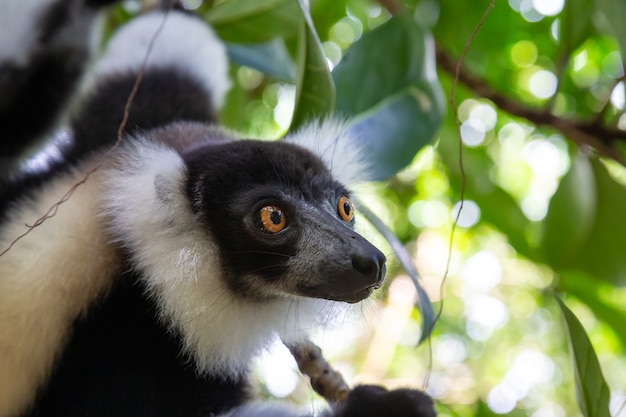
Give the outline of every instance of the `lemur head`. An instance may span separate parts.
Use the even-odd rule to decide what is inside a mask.
[[[357,168],[362,165],[343,139],[340,124],[326,122],[308,127],[279,142],[237,140],[213,126],[183,122],[171,124],[125,141],[103,173],[102,213],[104,222],[112,239],[127,251],[130,262],[141,274],[141,281],[151,299],[155,301],[162,321],[183,337],[184,351],[192,355],[200,372],[212,370],[229,376],[240,373],[251,358],[278,337],[284,341],[296,341],[318,326],[327,324],[325,318],[345,302],[355,303],[368,297],[381,284],[385,271],[385,255],[354,231],[354,212],[347,189],[337,180],[355,181],[360,175]]]
[[[370,243],[354,231],[354,209],[344,186],[334,179],[320,158],[304,148],[285,142],[235,141],[217,144],[207,144],[182,153],[187,167],[186,192],[194,212],[218,244],[227,286],[236,294],[247,298],[260,300],[287,295],[321,298],[352,303],[365,299],[381,284],[385,271],[385,256]]]

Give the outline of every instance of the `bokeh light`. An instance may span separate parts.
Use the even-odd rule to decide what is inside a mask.
[[[564,0],[533,0],[532,3],[534,9],[541,14],[545,16],[553,16],[559,14],[563,8],[564,4]]]
[[[542,99],[546,99],[551,97],[555,94],[557,86],[557,79],[554,73],[550,71],[544,70],[539,70],[529,77],[529,83],[528,87],[530,92],[538,98]]]
[[[336,328],[327,327],[315,336],[326,356],[350,383],[380,383],[389,387],[422,385],[426,373],[431,372],[426,390],[439,401],[441,417],[497,413],[534,417],[564,417],[578,414],[571,365],[560,314],[550,296],[560,277],[543,263],[530,261],[528,256],[538,250],[542,224],[561,179],[568,171],[576,148],[559,133],[497,109],[496,101],[478,98],[461,86],[456,92],[466,170],[467,192],[451,249],[449,236],[460,206],[456,127],[450,114],[437,139],[422,149],[411,164],[391,180],[356,187],[355,192],[401,238],[420,273],[420,282],[437,309],[443,300],[442,318],[432,338],[432,359],[425,345],[415,346],[423,331],[420,314],[415,307],[415,291],[392,250],[369,224],[360,218],[355,229],[375,241],[389,258],[387,284],[372,300],[357,307],[355,319],[328,318],[342,323]],[[603,118],[626,131],[624,69],[618,43],[596,34],[577,45],[565,62],[558,62],[568,34],[562,34],[564,0],[508,0],[510,8],[498,9],[512,29],[495,39],[479,34],[467,57],[467,67],[498,93],[526,107],[568,119],[591,120],[601,108]],[[235,74],[238,82],[254,99],[240,110],[255,118],[266,118],[275,131],[284,133],[289,127],[296,97],[293,85],[274,82],[244,67]],[[391,16],[379,3],[349,2],[344,14],[326,23],[322,46],[330,69],[337,65],[353,42]],[[602,362],[612,364],[606,374],[612,389],[611,412],[626,417],[626,410],[618,411],[626,397],[626,385],[620,378],[626,371],[626,361],[615,348],[620,342],[607,342],[607,326],[588,309],[573,308],[589,331]],[[305,379],[299,377],[283,351],[258,374],[270,396],[285,397],[300,404],[318,404]],[[445,19],[445,3],[426,0],[417,2],[416,19],[437,33],[437,22]],[[462,41],[439,34],[439,47],[462,46]],[[606,165],[614,178],[626,177],[625,170]],[[624,297],[624,290],[610,287],[610,293]],[[452,256],[449,271],[443,282],[449,252]],[[485,31],[502,22],[485,21]],[[268,96],[256,97],[259,90],[270,89]],[[480,53],[486,44],[490,47],[490,55]],[[256,124],[253,131],[272,131]],[[445,90],[451,81],[442,75]],[[573,296],[567,304],[577,305]]]

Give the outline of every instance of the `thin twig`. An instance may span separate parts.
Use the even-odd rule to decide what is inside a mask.
[[[449,242],[449,250],[447,258],[445,271],[439,289],[441,302],[436,316],[428,330],[428,335],[429,364],[423,384],[425,390],[428,386],[432,369],[432,352],[431,335],[435,325],[442,315],[444,302],[443,301],[443,294],[448,275],[451,262],[453,242],[455,233],[463,206],[465,198],[466,176],[464,169],[463,156],[463,148],[458,117],[458,111],[454,96],[458,82],[463,78],[463,71],[461,66],[466,56],[470,46],[495,4],[495,0],[491,0],[480,20],[467,40],[462,53],[452,72],[454,73],[454,79],[451,90],[449,101],[452,107],[458,138],[459,159],[458,159],[461,176],[461,182],[460,205],[452,226]],[[405,11],[404,7],[396,0],[377,0],[384,7],[393,15],[399,14]]]
[[[491,0],[480,20],[467,40],[461,55],[457,63],[455,70],[455,74],[450,93],[449,101],[453,111],[453,116],[457,132],[459,157],[458,160],[461,177],[460,200],[459,208],[457,212],[450,232],[448,253],[445,270],[440,285],[440,303],[438,312],[433,322],[432,327],[435,325],[442,315],[444,303],[444,299],[443,295],[450,268],[453,249],[454,236],[456,231],[465,200],[466,178],[463,159],[463,144],[461,134],[460,124],[458,116],[458,107],[455,100],[455,92],[460,78],[461,70],[461,66],[466,56],[470,46],[488,16],[495,5],[495,0]],[[423,383],[425,390],[428,386],[432,370],[432,361],[433,363],[431,338],[429,337],[428,341],[429,349],[429,365]],[[432,334],[432,330],[428,333]]]
[[[130,109],[138,90],[144,75],[148,60],[155,43],[165,24],[167,17],[177,1],[171,0],[169,8],[167,9],[159,26],[151,39],[138,74],[136,78],[132,89],[126,101],[122,120],[118,128],[116,141],[99,160],[95,166],[86,172],[82,179],[73,184],[60,199],[56,202],[40,217],[31,225],[25,224],[26,231],[14,239],[7,248],[0,252],[0,257],[7,253],[18,242],[29,234],[36,228],[43,224],[47,220],[55,216],[61,205],[68,201],[79,187],[86,183],[90,176],[100,169],[108,158],[121,143],[123,139],[123,132],[127,124],[129,117]]]

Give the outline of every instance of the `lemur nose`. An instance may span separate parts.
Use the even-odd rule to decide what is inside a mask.
[[[382,282],[386,268],[385,264],[386,262],[386,256],[376,249],[375,252],[366,255],[360,254],[354,254],[352,257],[352,265],[354,269],[364,275],[367,280],[371,282],[373,286],[378,287]]]

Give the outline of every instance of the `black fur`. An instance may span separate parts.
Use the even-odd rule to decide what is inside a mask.
[[[384,274],[385,256],[362,237],[352,232],[353,223],[340,220],[337,208],[338,199],[349,194],[345,187],[336,181],[318,157],[297,146],[282,142],[236,141],[231,143],[194,148],[184,153],[188,171],[187,192],[193,208],[218,242],[224,269],[228,272],[227,281],[231,289],[243,296],[261,299],[266,295],[250,282],[252,274],[262,276],[266,285],[276,288],[270,295],[284,293],[354,302],[369,296],[372,288],[380,285]],[[319,244],[337,248],[337,253],[329,252],[324,263],[309,262],[311,280],[289,284],[303,272],[293,270],[288,266],[294,257],[305,259],[309,256],[300,245],[307,239],[319,239]],[[276,205],[282,209],[287,220],[286,228],[278,234],[265,233],[260,225],[259,210],[266,205]],[[307,205],[322,208],[314,214],[307,212]],[[317,236],[322,229],[324,236]]]
[[[60,51],[53,54],[45,54],[34,59],[31,66],[27,69],[21,69],[9,64],[0,67],[0,72],[5,73],[1,76],[6,78],[6,82],[0,82],[0,90],[4,96],[0,107],[0,161],[8,164],[25,149],[38,143],[44,133],[50,129],[53,123],[57,121],[58,111],[66,106],[72,90],[80,78],[88,55],[86,51]]]
[[[31,190],[36,190],[52,178],[78,163],[88,155],[92,155],[111,147],[117,141],[117,132],[122,121],[127,100],[138,75],[132,73],[99,81],[97,86],[82,102],[81,109],[64,132],[70,142],[57,150],[64,155],[61,162],[51,159],[46,166],[31,172],[15,172],[15,161],[24,162],[19,156],[31,145],[31,141],[23,138],[33,138],[58,117],[57,113],[63,110],[61,96],[66,97],[75,83],[69,79],[80,76],[78,68],[68,70],[71,60],[65,61],[65,56],[54,55],[49,65],[37,65],[35,71],[48,71],[47,77],[36,77],[28,82],[28,88],[20,89],[17,99],[11,101],[16,107],[7,106],[7,110],[0,113],[0,128],[6,128],[0,137],[0,225],[7,210],[19,198]],[[172,68],[160,68],[146,72],[130,108],[129,115],[124,131],[124,135],[141,133],[149,129],[164,126],[174,121],[190,121],[212,123],[216,122],[216,112],[210,102],[210,95],[200,84],[187,74]],[[17,77],[18,84],[22,78]],[[1,164],[6,159],[6,165]]]
[[[118,285],[103,303],[77,322],[69,342],[48,384],[49,389],[43,391],[34,408],[26,417],[49,417],[53,416],[74,417],[84,416],[97,417],[145,417],[166,416],[170,417],[207,416],[225,411],[242,403],[248,396],[248,387],[245,379],[231,380],[197,374],[192,360],[181,353],[179,338],[155,319],[157,314],[155,304],[145,296],[145,289],[133,274],[125,274]]]
[[[161,68],[145,71],[140,85],[130,107],[129,117],[124,130],[124,134],[133,134],[168,124],[175,121],[192,121],[210,123],[216,122],[216,110],[211,107],[210,94],[192,77],[176,68]],[[126,104],[137,78],[138,74],[130,71],[125,74],[120,74],[99,81],[97,86],[82,104],[80,114],[73,119],[72,126],[76,140],[74,147],[66,156],[69,162],[77,161],[86,153],[91,152],[104,146],[112,146],[117,139],[117,132],[122,121]]]
[[[37,43],[32,51],[29,51],[28,65],[24,66],[11,61],[0,63],[0,90],[3,96],[0,102],[0,167],[0,175],[8,172],[16,157],[22,156],[23,151],[39,144],[50,130],[68,103],[79,81],[91,54],[88,40],[91,36],[91,23],[96,17],[98,8],[82,4],[81,0],[60,0],[39,13],[32,29],[37,31]],[[58,40],[63,35],[71,31],[70,39]]]
[[[384,272],[384,255],[352,230],[352,224],[341,220],[336,208],[338,199],[349,192],[331,176],[318,157],[289,143],[227,142],[228,135],[187,122],[215,123],[216,111],[210,104],[210,95],[181,63],[181,67],[153,68],[146,72],[130,112],[124,140],[131,142],[138,133],[162,142],[172,142],[172,132],[194,133],[180,142],[202,144],[178,149],[187,167],[186,191],[190,206],[219,246],[224,276],[235,295],[262,302],[269,298],[287,294],[355,302],[367,297],[373,288],[379,286]],[[62,355],[58,358],[49,381],[44,382],[33,406],[21,417],[101,417],[216,416],[245,403],[249,389],[246,376],[225,378],[221,375],[198,375],[193,359],[182,354],[180,335],[160,321],[155,301],[147,296],[138,272],[130,264],[108,294],[83,317],[77,318]],[[54,48],[31,61],[32,66],[24,70],[0,62],[0,86],[7,89],[0,98],[0,163],[13,163],[41,135],[48,131],[66,107],[90,52],[78,44],[70,51]],[[14,201],[37,191],[58,173],[114,144],[124,107],[137,75],[136,71],[99,80],[96,89],[82,99],[80,112],[70,120],[70,135],[73,139],[64,152],[65,162],[31,174],[0,172],[0,220]],[[434,417],[431,399],[416,390],[387,391],[379,387],[357,387],[334,417]],[[269,203],[283,208],[288,220],[285,231],[271,237],[259,227],[258,210]],[[45,19],[41,40],[54,39],[59,27],[72,20],[61,5],[78,4],[85,0],[65,0],[54,5],[54,12]],[[253,279],[261,279],[266,293],[253,292]],[[306,250],[315,249],[318,262],[309,262]],[[103,5],[107,0],[86,0],[88,6]],[[252,407],[244,417],[261,416]],[[302,279],[294,284],[289,278],[294,274]]]
[[[435,417],[434,405],[432,399],[425,394],[419,391],[410,389],[401,389],[389,391],[382,387],[369,385],[362,385],[354,388],[350,393],[344,404],[335,417],[353,417],[376,416],[411,417]]]
[[[187,192],[193,207],[219,242],[224,266],[230,273],[229,286],[242,295],[258,296],[258,293],[249,294],[250,287],[245,278],[247,273],[256,272],[269,281],[285,279],[284,275],[287,270],[286,261],[297,253],[296,245],[299,231],[296,225],[298,220],[296,207],[299,199],[306,199],[321,205],[343,193],[347,193],[341,185],[335,182],[320,161],[301,149],[291,145],[254,141],[242,141],[219,146],[209,146],[187,152],[185,158],[189,173]],[[271,236],[261,231],[258,222],[258,212],[263,205],[276,204],[283,208],[289,223],[285,231],[277,236]]]
[[[71,22],[72,17],[71,16],[72,11],[68,6],[71,2],[68,0],[62,0],[51,5],[48,10],[41,14],[37,23],[38,27],[41,27],[38,37],[38,43],[45,44],[51,42],[58,33]]]

